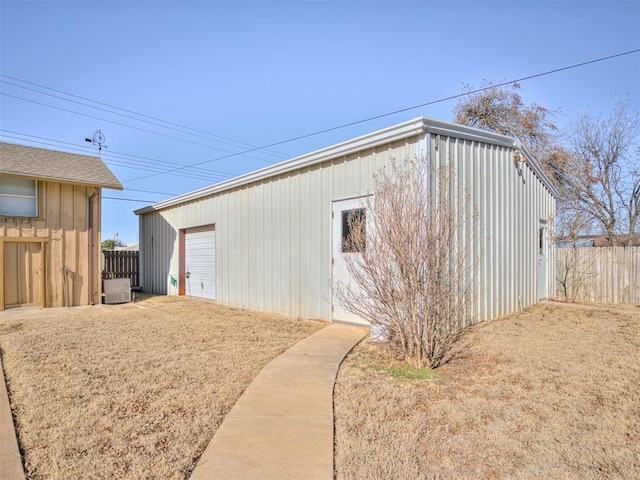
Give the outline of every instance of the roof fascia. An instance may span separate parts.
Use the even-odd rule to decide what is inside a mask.
[[[124,190],[124,188],[119,182],[117,185],[111,184],[105,184],[97,182],[85,182],[46,176],[36,175],[31,175],[4,171],[0,171],[0,174],[12,177],[30,179],[41,181],[52,182],[64,184],[77,185],[110,189],[117,190]]]
[[[551,180],[542,169],[537,162],[533,156],[524,146],[519,146],[522,152],[527,163],[534,173],[547,188],[553,196],[557,199],[561,196],[558,190]]]
[[[368,134],[288,160],[234,178],[226,181],[172,198],[134,211],[135,214],[139,215],[162,209],[254,182],[307,167],[333,159],[343,157],[353,153],[403,139],[423,134],[425,130],[425,120],[423,116],[409,121]]]
[[[511,137],[458,124],[452,124],[436,120],[426,119],[427,129],[429,132],[446,136],[450,136],[508,147],[520,149],[523,153],[528,164],[534,173],[540,180],[555,198],[559,198],[559,192],[551,180],[541,168],[533,156],[521,143],[517,138]]]
[[[498,145],[508,147],[517,147],[518,141],[511,137],[459,124],[455,124],[431,119],[425,119],[425,125],[430,133],[459,138],[474,141]]]
[[[513,148],[521,148],[525,154],[529,165],[553,195],[557,197],[558,193],[552,183],[536,163],[532,156],[521,147],[519,140],[511,137],[459,124],[455,124],[431,119],[424,117],[419,117],[403,123],[374,132],[365,135],[254,171],[211,186],[183,194],[142,208],[134,211],[135,215],[140,215],[167,208],[247,184],[351,154],[356,152],[399,140],[427,133],[437,134]]]

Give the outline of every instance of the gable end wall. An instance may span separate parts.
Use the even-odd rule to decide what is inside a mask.
[[[63,266],[67,267],[72,274],[68,277],[69,287],[69,297],[73,306],[89,304],[89,226],[88,222],[89,204],[88,198],[94,191],[93,187],[65,184],[56,182],[38,181],[38,218],[0,217],[0,240],[27,238],[38,238],[44,240],[45,257],[45,295],[47,307],[60,307],[65,305],[63,293]],[[92,287],[92,298],[94,303],[100,303],[101,282],[100,271],[100,258],[101,218],[100,213],[101,191],[98,187],[94,202],[93,254],[94,268]],[[1,248],[0,255],[5,255]],[[12,279],[1,279],[6,282]]]

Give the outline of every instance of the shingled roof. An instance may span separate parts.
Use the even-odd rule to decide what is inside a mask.
[[[77,154],[0,142],[0,174],[9,175],[42,180],[85,185],[121,190],[123,189],[122,185],[100,158],[91,156]]]

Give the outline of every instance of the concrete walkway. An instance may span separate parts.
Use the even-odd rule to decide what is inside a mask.
[[[284,480],[289,479],[333,479],[333,389],[337,370],[344,357],[358,341],[368,333],[368,329],[340,324],[331,324],[295,345],[269,363],[253,381],[226,417],[202,456],[191,477],[195,480],[228,479]]]
[[[0,479],[7,480],[24,480],[25,476],[21,457],[15,433],[13,422],[3,371],[1,360],[0,361]]]

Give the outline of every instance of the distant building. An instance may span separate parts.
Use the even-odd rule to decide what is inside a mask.
[[[622,246],[640,246],[640,235],[633,236],[627,235],[616,235],[613,238],[606,235],[580,235],[575,240],[571,239],[561,239],[555,242],[558,248],[581,247],[599,247]]]
[[[122,246],[117,246],[113,249],[116,251],[139,251],[139,243],[135,242],[137,243],[127,243],[126,245]]]

